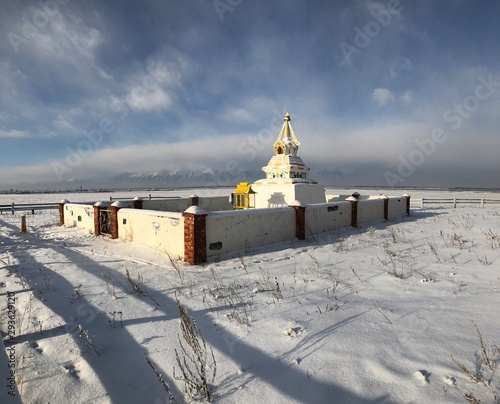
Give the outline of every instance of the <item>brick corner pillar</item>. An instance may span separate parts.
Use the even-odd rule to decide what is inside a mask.
[[[194,194],[189,197],[191,201],[191,205],[194,206],[199,206],[199,197],[196,195]]]
[[[184,262],[194,265],[205,263],[207,260],[206,237],[206,220],[207,212],[197,206],[193,205],[181,214],[184,218]]]
[[[389,199],[386,195],[382,195],[381,197],[383,200],[383,204],[384,220],[386,220],[387,221],[389,217],[389,207],[388,209],[389,203]]]
[[[64,213],[64,205],[68,203],[69,203],[69,201],[65,199],[63,199],[58,203],[59,211],[59,224],[60,226],[64,226],[65,222]]]
[[[133,200],[134,209],[143,209],[143,199],[140,197],[135,197]]]
[[[357,227],[358,211],[358,198],[354,196],[353,196],[346,198],[347,199],[345,200],[351,203],[351,226],[353,227]]]
[[[118,201],[111,204],[110,209],[110,218],[111,222],[110,225],[111,235],[111,239],[117,239],[118,237],[118,212],[122,207],[126,207],[127,205],[119,201]]]
[[[306,206],[298,201],[293,201],[289,206],[295,210],[295,224],[296,222],[295,231],[295,235],[298,240],[305,240],[305,214]]]
[[[405,194],[403,195],[406,199],[406,215],[410,216],[410,198],[411,198],[409,194]]]
[[[100,235],[100,227],[99,223],[100,211],[102,204],[101,202],[98,202],[93,205],[94,209],[94,233],[96,236]]]

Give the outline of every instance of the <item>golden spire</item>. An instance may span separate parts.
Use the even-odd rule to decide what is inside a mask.
[[[296,155],[298,148],[300,144],[290,123],[291,119],[290,115],[287,111],[284,116],[283,120],[284,122],[280,132],[276,141],[274,144],[274,150],[276,155],[277,154]]]

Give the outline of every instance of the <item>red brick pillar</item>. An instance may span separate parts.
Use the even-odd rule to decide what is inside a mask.
[[[357,227],[358,200],[357,197],[352,196],[350,197],[349,197],[345,200],[351,203],[351,226],[353,227]]]
[[[182,213],[184,220],[184,262],[194,265],[202,264],[207,261],[206,238],[206,220],[207,212],[196,206],[192,206]]]
[[[111,227],[111,239],[117,239],[118,237],[118,212],[124,205],[119,201],[113,203],[110,207]]]
[[[191,205],[194,206],[199,206],[199,197],[196,195],[191,195],[190,197],[191,201]]]
[[[407,194],[402,195],[406,198],[406,215],[410,215],[410,196],[411,195]]]
[[[96,235],[100,235],[99,217],[100,211],[100,203],[98,202],[92,206],[94,206],[94,234]]]
[[[306,206],[302,204],[302,203],[298,201],[293,201],[289,206],[295,210],[295,235],[298,240],[305,240],[305,214]]]
[[[64,226],[65,219],[64,218],[64,205],[67,203],[69,203],[69,201],[65,199],[64,199],[59,202],[59,224],[60,226]]]
[[[389,215],[388,214],[388,210],[389,198],[387,196],[383,195],[382,198],[384,202],[383,208],[384,210],[384,220],[388,220]]]
[[[143,199],[140,197],[136,197],[133,199],[134,209],[143,209]]]

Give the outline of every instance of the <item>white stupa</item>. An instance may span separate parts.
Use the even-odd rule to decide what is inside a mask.
[[[304,204],[321,203],[326,202],[324,187],[320,185],[315,181],[308,178],[308,173],[310,168],[306,166],[302,160],[297,154],[300,144],[290,123],[291,119],[289,113],[286,113],[283,118],[284,122],[274,146],[274,155],[270,160],[267,166],[262,168],[266,174],[266,178],[256,181],[251,187],[255,194],[255,208],[264,208],[286,206],[296,201],[300,201]]]

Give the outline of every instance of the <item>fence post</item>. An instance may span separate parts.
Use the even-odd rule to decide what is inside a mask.
[[[194,265],[202,264],[207,261],[206,238],[206,220],[207,212],[204,210],[196,206],[191,206],[182,213],[184,220],[184,262]]]
[[[20,218],[20,232],[22,233],[26,233],[26,217],[25,215],[21,215]]]
[[[456,208],[457,205],[456,198],[453,198],[453,208]]]
[[[59,224],[60,226],[64,226],[65,222],[64,213],[64,208],[65,204],[69,203],[69,201],[65,199],[62,199],[59,203]]]
[[[358,202],[358,198],[354,196],[354,193],[353,196],[346,198],[346,202],[347,201],[351,203],[351,226],[353,227],[357,227],[357,220]]]
[[[295,210],[295,235],[298,240],[305,240],[305,214],[306,206],[299,201],[295,200],[289,206]]]
[[[421,198],[421,209],[425,208],[424,207],[424,198]]]
[[[13,201],[11,207],[12,215],[14,215],[15,209],[15,205]]]
[[[481,198],[480,207],[483,208],[484,208],[484,198]]]

